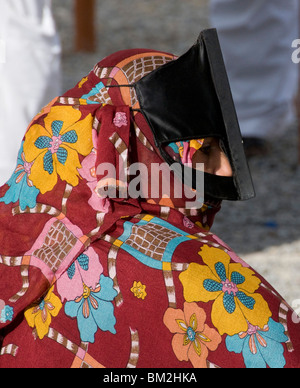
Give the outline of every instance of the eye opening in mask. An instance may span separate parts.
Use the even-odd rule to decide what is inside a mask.
[[[195,169],[203,171],[203,165],[204,167],[204,172],[214,175],[229,177],[233,177],[233,170],[229,161],[224,143],[219,137],[207,137],[200,139],[184,140],[170,143],[165,146],[165,151],[174,162],[180,163],[186,166],[189,166]]]

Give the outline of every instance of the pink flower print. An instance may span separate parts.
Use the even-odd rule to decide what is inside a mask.
[[[99,198],[96,191],[97,183],[97,179],[96,175],[95,166],[97,156],[97,152],[94,148],[91,153],[84,159],[82,163],[82,168],[78,171],[82,177],[87,180],[87,185],[91,191],[91,196],[88,203],[93,209],[99,212],[107,213],[109,209],[110,204],[108,198]]]
[[[222,281],[222,290],[224,293],[233,294],[235,297],[239,291],[236,284],[232,282],[229,281],[229,279],[226,279],[226,281]]]
[[[117,127],[119,128],[123,126],[127,126],[128,123],[126,113],[124,112],[117,112],[113,120],[113,124]]]
[[[20,183],[25,176],[26,176],[28,186],[31,187],[33,186],[32,182],[28,178],[31,172],[31,168],[33,164],[26,161],[25,158],[24,152],[21,153],[21,158],[23,162],[23,166],[22,164],[18,164],[15,170],[15,173],[19,173],[19,174],[16,179],[16,183]]]
[[[184,226],[187,228],[192,229],[194,226],[194,224],[188,217],[184,216],[183,221]]]
[[[88,287],[92,289],[96,289],[98,285],[100,276],[103,272],[103,268],[100,262],[99,257],[93,248],[90,247],[82,254],[76,259],[62,276],[58,279],[57,284],[57,290],[60,295],[62,301],[67,300],[67,301],[74,300],[80,296],[84,293],[84,287]]]
[[[63,142],[61,139],[61,135],[57,136],[52,136],[52,138],[50,142],[50,145],[49,150],[50,150],[52,154],[57,153],[60,147]]]

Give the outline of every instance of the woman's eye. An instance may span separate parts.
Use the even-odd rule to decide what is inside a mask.
[[[206,154],[204,155],[209,155],[211,151],[211,146],[209,145],[205,145],[207,146],[204,146],[200,149],[202,153]]]

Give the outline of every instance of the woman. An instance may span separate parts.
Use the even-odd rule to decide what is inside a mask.
[[[48,105],[32,122],[25,136],[19,155],[17,167],[8,185],[1,188],[1,276],[0,293],[2,340],[0,367],[133,367],[144,368],[269,367],[299,367],[299,334],[296,317],[286,303],[268,283],[244,262],[224,243],[209,231],[222,200],[240,200],[252,198],[254,193],[215,29],[203,32],[194,46],[180,58],[152,50],[133,50],[118,52],[104,59],[71,90]]]

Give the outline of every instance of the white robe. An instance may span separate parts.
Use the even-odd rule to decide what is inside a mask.
[[[282,135],[290,121],[294,119],[294,109],[293,105],[298,83],[298,67],[291,59],[293,51],[292,42],[299,37],[298,23],[299,19],[298,0],[211,0],[211,26],[217,28],[225,60],[243,136],[254,136],[262,138]]]
[[[0,185],[4,184],[12,174],[16,166],[18,151],[27,126],[35,115],[50,101],[56,96],[60,94],[60,61],[61,47],[51,10],[51,0],[0,0]]]

